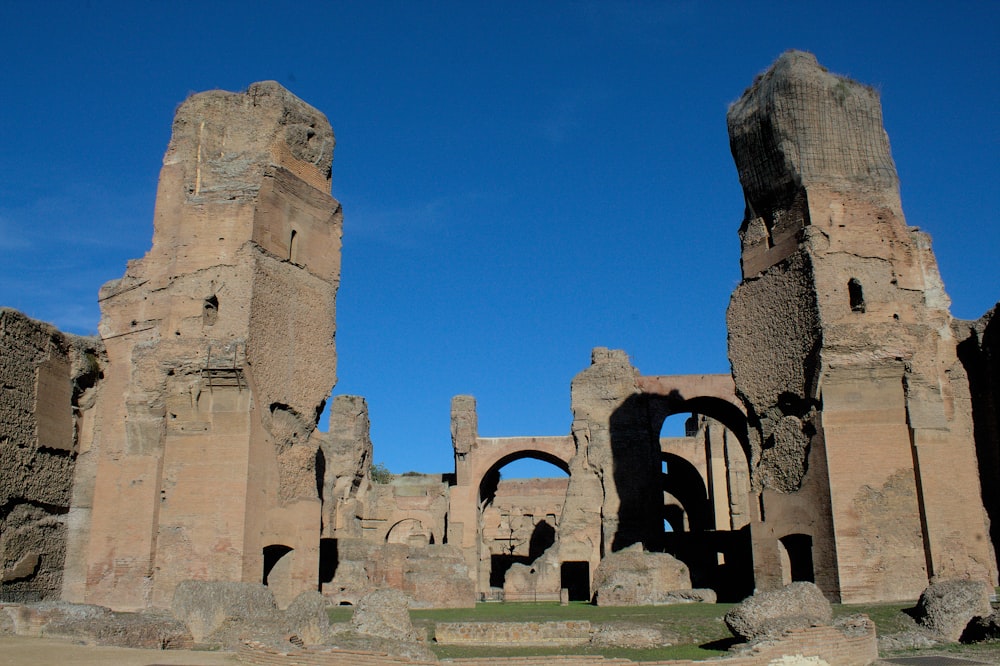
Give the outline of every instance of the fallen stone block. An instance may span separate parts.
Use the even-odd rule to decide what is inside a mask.
[[[830,603],[815,584],[807,582],[795,582],[777,590],[759,592],[746,599],[728,612],[724,619],[731,632],[738,638],[747,641],[768,637],[775,637],[790,629],[824,625],[829,625],[832,620],[832,609]]]

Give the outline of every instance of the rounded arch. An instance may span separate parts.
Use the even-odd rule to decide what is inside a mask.
[[[400,520],[390,527],[386,534],[385,541],[389,543],[409,545],[430,545],[435,543],[434,535],[432,531],[424,527],[423,523],[419,519],[413,518],[405,518]]]
[[[675,497],[687,517],[688,529],[693,532],[711,529],[713,525],[712,509],[705,481],[695,466],[682,457],[668,453],[662,453],[662,459],[666,464],[666,470],[663,475],[663,491]],[[676,530],[677,526],[671,524]]]
[[[273,544],[263,547],[263,561],[262,584],[267,586],[273,570],[283,559],[287,563],[291,558],[284,559],[295,550],[291,547],[283,544]]]
[[[667,395],[649,395],[650,426],[653,432],[660,432],[667,418],[677,414],[692,413],[707,416],[719,422],[735,436],[746,456],[748,462],[752,459],[749,441],[747,416],[742,409],[729,400],[716,396],[697,396],[686,398],[673,392]]]
[[[663,518],[666,524],[670,526],[670,532],[682,532],[687,531],[687,523],[685,519],[686,515],[684,509],[679,500],[665,493],[665,505],[663,511]]]
[[[523,449],[509,452],[497,458],[485,471],[479,479],[478,488],[478,499],[480,503],[490,503],[495,496],[500,478],[500,470],[505,466],[518,460],[529,459],[537,460],[551,464],[568,475],[570,474],[569,465],[569,460],[547,451],[532,449]]]

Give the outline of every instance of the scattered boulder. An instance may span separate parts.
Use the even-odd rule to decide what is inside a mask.
[[[361,597],[355,607],[349,631],[334,635],[332,642],[342,649],[382,652],[391,656],[420,661],[437,661],[436,657],[422,641],[423,637],[414,629],[409,616],[410,598],[402,592],[392,589],[380,589]]]
[[[398,590],[386,589],[371,592],[359,600],[353,613],[351,625],[354,632],[366,635],[406,641],[418,641],[418,636],[413,627],[409,614],[410,601],[407,596]]]
[[[91,620],[61,622],[52,622],[45,629],[45,635],[58,635],[84,639],[88,643],[119,647],[149,649],[190,649],[193,645],[193,638],[184,623],[163,612],[145,611],[137,613],[110,613]]]
[[[955,579],[933,582],[922,594],[914,611],[914,616],[919,624],[949,641],[958,641],[973,617],[989,617],[992,613],[990,602],[991,589],[986,582]]]
[[[317,591],[308,591],[300,594],[294,599],[284,612],[284,620],[289,633],[297,637],[306,645],[317,645],[325,643],[331,634],[331,626],[327,610],[330,605],[327,599]]]
[[[877,642],[880,653],[890,651],[919,649],[933,647],[940,643],[925,630],[912,630],[891,634],[878,636]]]
[[[14,621],[16,635],[38,637],[45,635],[52,636],[73,636],[77,628],[86,625],[98,625],[111,620],[113,614],[110,609],[102,606],[61,602],[44,601],[35,603],[12,606],[8,607]]]
[[[106,607],[62,602],[40,602],[32,604],[9,606],[0,611],[0,621],[4,618],[11,620],[11,634],[64,638],[89,644],[148,649],[179,649],[190,648],[193,643],[191,635],[183,623],[161,612],[147,611],[136,613],[113,612]]]
[[[639,543],[627,548],[610,554],[603,559],[594,574],[595,599],[598,606],[621,606],[652,605],[668,603],[681,603],[695,600],[695,595],[677,596],[678,591],[691,591],[690,573],[686,565],[669,554],[645,552]],[[696,595],[700,598],[708,598],[710,595]]]
[[[988,641],[995,641],[1000,639],[1000,609],[985,617],[977,616],[970,621],[963,632],[960,638],[960,642],[965,643],[974,643]]]
[[[815,584],[807,582],[795,582],[780,589],[756,593],[739,604],[728,612],[724,619],[731,632],[738,638],[745,641],[751,641],[759,638],[780,636],[785,630],[830,624],[832,620],[832,609],[830,603]]]
[[[696,588],[692,589],[673,590],[665,594],[656,604],[662,605],[688,603],[711,603],[713,604],[717,602],[717,595],[715,591],[709,588]]]
[[[177,584],[171,607],[174,616],[186,625],[196,643],[218,643],[232,647],[237,646],[242,638],[257,637],[273,632],[273,620],[278,611],[273,595],[267,587],[253,583],[194,581],[188,580]]]

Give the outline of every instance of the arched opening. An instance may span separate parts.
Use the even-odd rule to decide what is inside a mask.
[[[494,597],[503,588],[507,572],[515,564],[531,564],[555,543],[558,537],[558,526],[565,500],[569,477],[566,463],[541,452],[525,451],[505,457],[493,465],[483,477],[479,488],[480,508],[480,552],[481,580],[491,588],[495,588]]]
[[[729,425],[704,412],[679,410],[666,416],[661,427],[660,446],[663,469],[663,490],[678,502],[685,514],[686,531],[727,530],[739,530],[750,523],[750,499],[749,466],[743,441]],[[712,407],[712,403],[702,400],[699,407]],[[670,523],[674,532],[681,531],[675,521]],[[692,400],[682,406],[690,410]],[[745,438],[746,430],[744,418],[742,433]],[[664,506],[670,505],[665,496]]]
[[[435,542],[433,532],[429,529],[425,528],[422,522],[417,519],[410,518],[401,520],[393,525],[386,534],[386,543],[401,544],[416,547],[421,547],[434,544]]]
[[[292,263],[297,263],[298,256],[297,255],[298,251],[297,242],[298,231],[292,229],[290,233],[288,246],[289,252],[288,257],[288,261]]]
[[[663,549],[689,565],[693,587],[713,588],[721,601],[737,601],[753,591],[752,553],[749,533],[750,511],[750,478],[747,452],[746,418],[736,406],[722,398],[700,397],[685,400],[673,394],[652,409],[662,409],[660,440],[663,501],[662,515],[664,524]]]
[[[277,544],[263,547],[263,565],[262,584],[266,586],[269,584],[269,579],[281,560],[286,557],[289,553],[293,552],[293,548],[285,545]]]
[[[682,531],[698,532],[713,529],[713,521],[712,508],[702,474],[692,463],[676,454],[664,453],[662,455],[664,473],[662,485],[666,500],[668,496],[678,503],[685,518]]]
[[[812,536],[805,534],[790,534],[780,538],[778,544],[783,584],[801,581],[814,582],[814,570],[812,552]]]
[[[682,532],[689,531],[689,527],[683,505],[678,500],[668,493],[664,493],[664,508],[663,512],[664,524],[664,531],[667,533]]]

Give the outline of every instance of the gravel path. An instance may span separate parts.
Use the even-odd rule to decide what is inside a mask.
[[[196,666],[232,666],[238,663],[234,653],[179,650],[164,651],[82,645],[54,639],[19,637],[0,637],[0,666],[161,666],[173,665]]]

